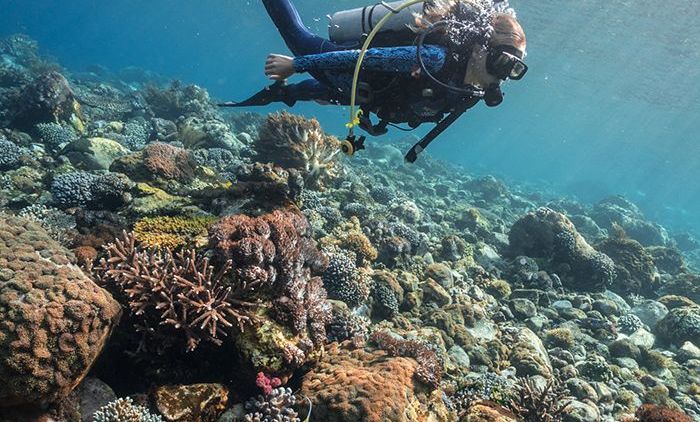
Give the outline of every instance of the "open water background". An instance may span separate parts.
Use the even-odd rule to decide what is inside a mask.
[[[431,150],[436,156],[461,164],[477,173],[488,173],[593,202],[610,194],[623,194],[639,204],[647,215],[674,229],[691,229],[700,234],[700,24],[700,4],[695,0],[577,0],[511,0],[528,35],[530,74],[522,81],[506,85],[507,99],[497,110],[480,106],[450,129]],[[0,0],[0,37],[21,31],[38,40],[42,49],[70,70],[79,71],[96,64],[113,69],[135,66],[202,85],[215,96],[227,99],[242,99],[266,84],[261,70],[267,52],[286,53],[285,47],[258,0]],[[326,35],[328,13],[366,4],[359,0],[295,0],[309,27]],[[297,112],[318,117],[327,130],[342,135],[346,109],[306,105],[295,108]],[[378,143],[405,136],[396,131]],[[257,111],[274,111],[275,106]]]

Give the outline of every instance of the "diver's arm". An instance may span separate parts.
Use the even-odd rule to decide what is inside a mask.
[[[418,68],[417,57],[417,47],[388,47],[386,48],[376,48],[368,49],[362,64],[362,70],[392,73],[405,73],[410,74]],[[359,58],[360,50],[346,50],[313,55],[299,56],[294,59],[294,70],[298,73],[313,71],[350,71],[354,69]],[[439,72],[445,64],[446,56],[446,51],[443,47],[435,46],[424,46],[422,52],[426,67],[433,73]]]

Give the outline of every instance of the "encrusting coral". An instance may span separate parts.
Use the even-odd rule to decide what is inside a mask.
[[[339,156],[340,152],[340,142],[335,138],[324,133],[317,119],[307,119],[303,117],[284,112],[270,115],[260,129],[258,139],[255,146],[258,153],[258,159],[262,162],[273,162],[287,168],[294,168],[301,171],[308,185],[314,187],[322,187],[340,174]]]
[[[137,240],[145,247],[158,248],[165,248],[173,250],[178,248],[205,245],[208,240],[208,227],[218,219],[211,216],[195,216],[191,217],[181,216],[160,216],[158,217],[146,217],[137,221],[134,225],[133,233]]]
[[[370,335],[370,340],[378,345],[380,349],[384,350],[391,356],[411,357],[419,363],[415,373],[418,380],[433,388],[438,388],[442,377],[442,366],[435,352],[419,341],[415,340],[407,340],[395,337],[386,331],[378,331]]]
[[[692,420],[689,416],[680,411],[653,404],[644,404],[636,411],[635,415],[638,419],[639,422],[691,422]]]
[[[101,351],[121,313],[118,303],[106,292],[85,276],[72,262],[70,253],[50,238],[47,232],[37,224],[25,219],[0,213],[0,380],[0,407],[26,404],[41,405],[57,401],[67,396],[84,377]]]
[[[309,372],[303,378],[300,394],[309,398],[312,404],[311,421],[355,422],[359,421],[372,422],[395,421],[420,422],[451,420],[440,416],[445,414],[443,398],[429,394],[421,384],[413,381],[418,365],[414,359],[402,357],[389,357],[385,351],[368,352],[363,349],[348,350],[344,345],[335,343],[330,345],[322,360]]]
[[[157,341],[164,341],[170,338],[163,330],[169,329],[185,338],[187,350],[194,350],[203,339],[221,345],[221,337],[228,335],[228,329],[243,330],[255,320],[252,310],[259,305],[245,299],[248,294],[257,287],[259,283],[231,285],[224,281],[233,264],[228,260],[217,272],[207,259],[197,255],[195,250],[177,252],[143,249],[139,247],[133,234],[125,234],[123,239],[119,239],[105,247],[107,255],[95,270],[103,284],[119,292],[126,302],[132,314],[137,317],[136,329],[146,337],[160,331]]]

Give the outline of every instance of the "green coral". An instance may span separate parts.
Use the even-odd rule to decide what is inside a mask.
[[[140,220],[134,225],[134,234],[137,240],[147,247],[156,248],[165,248],[174,249],[186,247],[202,245],[206,243],[209,226],[215,222],[217,218],[209,216],[197,216],[193,217],[179,216],[172,217],[166,216],[161,216],[157,217],[147,217]]]

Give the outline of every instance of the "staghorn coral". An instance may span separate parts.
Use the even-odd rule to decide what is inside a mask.
[[[435,352],[419,341],[415,340],[407,340],[394,337],[387,331],[379,331],[370,334],[370,341],[378,345],[380,349],[384,350],[391,356],[411,357],[417,361],[418,365],[415,372],[416,378],[420,381],[433,388],[438,388],[442,377],[442,366]]]
[[[160,416],[151,414],[145,407],[134,404],[131,398],[120,398],[107,404],[95,412],[92,417],[93,422],[165,422]]]
[[[272,389],[269,393],[252,398],[245,403],[245,409],[248,413],[243,418],[243,422],[301,422],[298,413],[294,408],[297,404],[296,397],[290,388],[281,387]]]
[[[119,305],[107,292],[96,285],[71,263],[72,257],[68,251],[51,239],[46,231],[37,224],[25,219],[8,215],[0,215],[0,380],[0,407],[26,404],[39,405],[55,402],[67,396],[84,377],[101,351],[120,315]]]
[[[368,352],[363,349],[348,350],[342,345],[335,343],[330,345],[322,361],[303,377],[300,394],[309,398],[313,406],[310,421],[365,422],[401,421],[411,422],[444,421],[448,419],[436,417],[444,406],[442,399],[428,394],[421,384],[414,382],[414,375],[418,364],[412,359],[400,357],[389,357],[385,351]]]
[[[153,248],[161,248],[174,250],[179,248],[197,246],[203,243],[206,244],[209,226],[217,220],[215,217],[207,216],[197,216],[193,217],[177,216],[172,217],[168,216],[161,216],[157,217],[149,217],[143,218],[136,222],[134,226],[133,233],[135,237],[144,247]]]
[[[693,419],[681,411],[668,408],[663,406],[647,403],[639,407],[635,414],[639,422],[691,422]]]
[[[142,248],[137,245],[134,235],[125,233],[123,239],[119,239],[105,247],[106,255],[95,270],[103,284],[117,291],[122,297],[136,320],[136,329],[145,336],[153,335],[153,330],[162,331],[160,340],[169,338],[167,330],[185,338],[187,350],[194,350],[203,339],[218,345],[231,329],[243,331],[245,327],[254,323],[256,318],[251,311],[258,305],[246,300],[246,296],[257,287],[257,283],[229,285],[224,280],[233,263],[227,261],[217,270],[209,264],[209,260],[198,255],[195,250],[173,253],[169,250],[162,251]]]
[[[270,115],[260,129],[258,138],[254,146],[258,154],[258,160],[264,162],[273,162],[285,168],[294,168],[302,172],[308,185],[314,187],[322,187],[340,174],[340,164],[338,160],[340,151],[340,143],[336,138],[325,134],[316,119],[307,120],[303,117],[284,112]]]
[[[562,421],[563,413],[570,403],[567,399],[568,391],[556,378],[550,379],[543,388],[537,386],[532,378],[519,378],[516,383],[515,388],[508,406],[523,422],[553,422]]]
[[[190,181],[195,177],[196,167],[196,163],[189,151],[167,144],[159,142],[155,142],[148,145],[143,151],[143,163],[148,170],[155,175],[167,179],[173,179],[182,182],[186,182]]]

